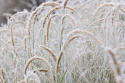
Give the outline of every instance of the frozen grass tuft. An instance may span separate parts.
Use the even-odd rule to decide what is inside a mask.
[[[42,4],[34,10],[30,12],[26,11],[19,12],[11,16],[6,25],[0,27],[0,82],[3,83],[117,83],[125,83],[125,73],[124,75],[125,68],[124,64],[125,64],[125,11],[125,5],[123,0],[90,0],[70,0],[60,1],[58,0],[54,2],[46,2]]]

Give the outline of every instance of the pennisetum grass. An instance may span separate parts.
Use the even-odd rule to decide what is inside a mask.
[[[56,63],[57,59],[54,53],[48,48],[42,45],[40,47],[44,48],[44,49],[50,53],[55,61]]]
[[[62,19],[62,24],[64,24],[64,22],[65,18],[69,18],[75,26],[75,23],[72,17],[68,15],[65,15]]]
[[[125,68],[124,64],[125,58],[125,25],[125,7],[124,0],[63,0],[65,1],[58,0],[49,1],[41,4],[39,7],[35,7],[29,12],[26,10],[17,13],[13,15],[8,19],[8,23],[0,27],[0,69],[1,67],[0,76],[0,82],[3,83],[63,83],[120,83],[124,83],[124,72]],[[109,49],[105,53],[104,48],[108,46],[112,47],[114,50]],[[113,66],[110,65],[110,61],[112,61]],[[108,56],[107,52],[108,52],[110,56]]]
[[[109,54],[110,54],[113,61],[114,71],[115,69],[116,77],[115,78],[118,83],[123,83],[123,81],[122,72],[119,64],[116,58],[116,56],[109,48],[108,50]]]
[[[25,75],[27,70],[27,69],[29,65],[32,61],[37,59],[40,60],[44,61],[48,66],[50,66],[48,62],[44,59],[40,57],[34,57],[30,59],[27,63],[25,69]],[[45,71],[46,71],[46,70],[45,69]]]
[[[52,16],[51,16],[48,22],[47,29],[47,42],[49,39],[49,29],[51,22],[52,18],[56,17],[57,16],[59,15],[54,15]]]

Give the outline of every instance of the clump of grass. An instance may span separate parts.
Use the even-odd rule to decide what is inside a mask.
[[[125,19],[125,7],[121,0],[117,1],[117,5],[114,1],[95,0],[95,1],[91,0],[85,1],[87,0],[66,0],[62,3],[58,3],[61,1],[57,1],[53,2],[46,2],[42,4],[38,7],[30,12],[26,11],[19,12],[11,16],[6,25],[0,27],[0,55],[1,53],[0,60],[0,82],[5,83],[33,83],[31,82],[40,83],[113,83],[117,82],[120,83],[124,83],[124,73],[125,67],[124,69],[125,51],[124,53],[125,47],[125,23],[124,25]],[[108,46],[112,47],[114,50],[108,49],[109,56],[105,50],[105,49]],[[113,66],[109,65],[111,60],[113,63]],[[111,59],[110,58],[111,55]]]

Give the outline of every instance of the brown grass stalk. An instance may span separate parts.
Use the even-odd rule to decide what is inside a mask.
[[[15,51],[15,46],[13,34],[13,22],[11,25],[11,40],[14,52],[15,52],[15,53],[17,57],[16,49]]]
[[[31,15],[29,19],[29,21],[27,25],[29,26],[27,27],[28,29],[29,41],[29,45],[30,43],[30,31],[31,25],[32,23],[30,22],[34,19],[33,18],[38,11],[39,9],[40,11],[41,7],[38,7]]]
[[[3,82],[3,80],[0,76],[0,82],[4,83]]]
[[[26,37],[24,41],[25,43],[25,51],[26,49]]]
[[[17,48],[16,51],[17,52],[22,48],[24,47],[22,46],[21,46]]]
[[[62,19],[62,24],[64,24],[64,21],[66,17],[70,19],[75,26],[75,23],[72,17],[68,15],[65,15]]]
[[[78,9],[78,10],[82,8],[84,7],[82,6],[84,6],[91,2],[92,1],[94,0],[89,0],[83,3],[83,4],[76,8]]]
[[[46,46],[46,41],[47,43],[46,36],[46,35],[44,35],[44,46]]]
[[[98,12],[98,11],[105,7],[110,6],[111,6],[111,7],[115,5],[111,3],[106,3],[104,4],[99,7],[98,8],[95,13],[95,16]]]
[[[57,67],[56,70],[57,68],[56,72],[58,73],[59,69],[59,64],[61,60],[61,58],[63,54],[63,52],[71,41],[81,36],[76,36],[74,37],[73,37],[70,39],[66,41],[65,42],[60,53],[59,52],[59,57],[57,63]]]
[[[49,52],[55,61],[56,63],[57,59],[55,55],[52,51],[52,50],[42,45],[39,46],[45,49],[45,50]]]
[[[43,21],[43,26],[42,26],[44,29],[47,19],[53,11],[63,8],[64,7],[59,6],[57,7],[55,7],[51,10],[49,12],[46,16]],[[68,9],[78,14],[79,13],[70,7],[65,7]]]
[[[11,21],[17,17],[15,16],[22,15],[23,15],[28,13],[21,11],[23,12],[17,12],[16,14],[12,15],[8,22],[8,25],[10,25]]]
[[[46,16],[43,21],[43,26],[42,27],[44,28],[46,22],[48,17],[49,17],[52,12],[61,8],[63,7],[59,6],[57,7],[55,7],[49,11],[49,12]]]
[[[64,9],[65,9],[69,0],[65,0],[64,5],[63,4]]]
[[[119,9],[125,14],[125,10],[122,8]]]
[[[49,39],[49,29],[52,18],[56,17],[57,16],[59,15],[54,15],[52,16],[51,16],[48,22],[47,29],[47,42]]]
[[[3,44],[5,44],[5,45],[8,49],[10,49],[7,44],[7,42],[6,44],[5,41],[1,39],[0,38],[1,43],[2,41],[1,46],[3,42]]]
[[[65,7],[68,9],[74,12],[79,15],[79,13],[74,9],[70,7]]]
[[[96,41],[98,42],[98,44],[102,46],[102,43],[93,35],[91,35],[93,34],[89,32],[84,30],[76,30],[72,32],[71,32],[68,37],[69,40],[72,36],[76,35],[80,35],[78,34],[83,35],[85,35],[86,34],[91,37]]]
[[[94,25],[94,24],[98,24],[97,23],[105,20],[105,18],[101,18],[103,19],[100,19],[90,24],[87,28],[88,29]]]
[[[109,49],[108,48],[108,52],[111,56],[113,63],[113,64],[115,68],[116,75],[117,76],[121,77],[120,78],[120,79],[117,80],[117,77],[116,78],[116,79],[118,82],[119,83],[123,83],[122,70],[121,72],[120,66],[116,58],[116,55]]]
[[[23,81],[19,82],[20,83],[25,83],[24,79]]]
[[[11,41],[14,48],[14,43],[13,32],[13,23],[11,26]]]
[[[60,6],[60,4],[56,2],[48,2],[41,4],[44,6],[52,6],[52,7],[56,6]]]
[[[120,50],[125,50],[125,47],[118,47],[113,50],[117,51]]]
[[[5,83],[6,83],[5,76],[3,69],[2,70],[2,76]]]
[[[50,68],[50,65],[47,60],[41,57],[33,57],[30,59],[29,60],[26,65],[25,70],[25,75],[26,73],[26,72],[30,63],[35,60],[39,60],[44,61]]]
[[[115,20],[120,23],[124,26],[125,26],[125,23],[121,20]]]
[[[33,71],[34,73],[38,71],[43,72],[48,72],[48,70],[46,69],[38,69]]]
[[[47,2],[45,3],[44,3],[39,7],[32,13],[31,18],[29,21],[29,29],[31,26],[31,22],[34,16],[35,16],[36,19],[37,17],[37,15],[34,15],[42,8],[48,6],[59,6],[61,5],[55,2]],[[43,23],[43,26],[44,26],[45,23]],[[46,21],[46,18],[45,19]],[[34,19],[34,21],[35,21],[35,20]],[[45,27],[43,27],[43,28],[44,28]],[[30,36],[30,33],[29,34]]]

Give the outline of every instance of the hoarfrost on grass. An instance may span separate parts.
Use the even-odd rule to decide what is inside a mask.
[[[58,0],[54,2],[46,2],[42,4],[34,10],[30,12],[26,11],[19,12],[11,16],[7,24],[0,28],[0,81],[6,83],[12,82],[13,83],[28,83],[32,82],[43,83],[85,83],[109,83],[109,82],[113,83],[117,82],[120,83],[124,83],[124,73],[125,67],[124,69],[125,60],[125,23],[124,25],[125,19],[125,4],[122,3],[122,0],[117,1],[117,0],[86,0],[64,0],[63,3]]]

